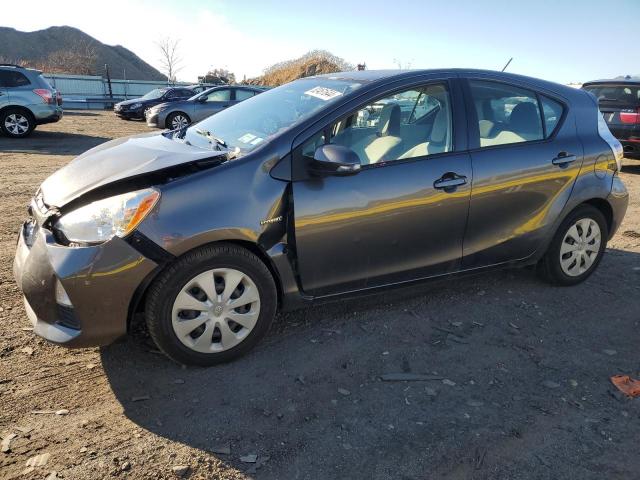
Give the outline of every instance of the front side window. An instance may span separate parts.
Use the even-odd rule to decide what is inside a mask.
[[[481,147],[518,143],[544,139],[544,131],[536,94],[528,90],[495,82],[471,80],[470,85],[471,95],[477,116]]]
[[[303,145],[302,152],[304,156],[312,156],[316,148],[325,143],[342,145],[352,149],[358,156],[362,165],[378,164],[398,160],[403,160],[451,151],[452,147],[452,121],[450,101],[447,87],[442,84],[434,84],[419,88],[408,90],[371,102],[336,122],[323,132],[316,135]]]
[[[216,90],[209,93],[206,97],[206,102],[220,102],[229,101],[231,97],[231,91],[228,89],[224,89],[220,90]]]

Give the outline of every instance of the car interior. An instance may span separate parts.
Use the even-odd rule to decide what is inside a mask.
[[[404,92],[380,100],[362,108],[336,123],[332,130],[331,143],[346,146],[354,150],[359,157],[363,166],[390,161],[407,159],[432,154],[451,151],[451,118],[448,92],[443,85],[432,85],[423,89]]]

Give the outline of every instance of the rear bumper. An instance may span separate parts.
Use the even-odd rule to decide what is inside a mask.
[[[63,118],[63,110],[61,106],[55,105],[42,104],[41,105],[30,106],[30,110],[33,112],[35,120],[38,125],[49,123],[57,122]]]
[[[627,210],[629,199],[629,195],[625,186],[621,179],[617,175],[613,177],[612,189],[607,199],[612,209],[612,225],[609,234],[609,238],[613,237],[618,229],[624,217]]]
[[[619,140],[623,147],[624,155],[627,158],[640,159],[640,137],[638,137],[637,141]]]
[[[82,347],[106,345],[126,333],[129,308],[135,290],[156,266],[154,262],[143,256],[126,242],[117,237],[101,245],[85,247],[68,247],[57,244],[50,231],[38,227],[32,235],[24,224],[20,233],[13,268],[14,277],[24,296],[25,309],[36,334],[54,343],[70,347]],[[59,280],[73,306],[60,305],[56,300],[56,284]]]

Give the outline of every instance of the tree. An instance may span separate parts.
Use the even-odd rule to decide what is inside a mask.
[[[235,74],[227,69],[223,68],[216,68],[209,71],[203,76],[199,76],[197,80],[201,83],[218,84],[232,84],[236,83]]]
[[[53,73],[66,73],[80,75],[95,75],[96,71],[97,52],[95,46],[88,42],[81,42],[73,46],[72,50],[61,50],[51,53],[44,62],[44,66],[43,70]]]
[[[176,82],[176,74],[183,68],[181,65],[183,59],[179,51],[179,47],[180,39],[173,39],[170,37],[166,37],[156,42],[161,54],[160,60],[162,67],[162,71],[166,74],[168,82],[172,83]]]

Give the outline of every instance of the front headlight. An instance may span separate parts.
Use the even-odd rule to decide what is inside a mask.
[[[104,242],[115,236],[124,237],[134,230],[138,225],[154,207],[160,196],[160,192],[152,188],[148,188],[111,197],[93,202],[63,215],[54,226],[71,242],[80,243],[99,243]]]
[[[140,103],[135,103],[129,106],[130,111],[131,110],[134,110],[139,108],[143,105]]]

